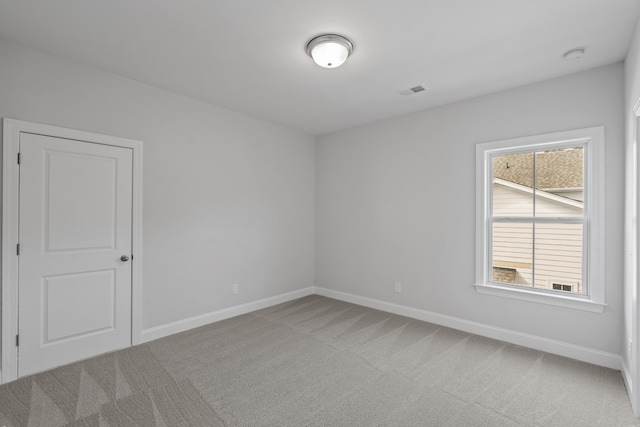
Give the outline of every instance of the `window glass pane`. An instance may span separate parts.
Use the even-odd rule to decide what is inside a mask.
[[[566,291],[579,294],[583,293],[582,263],[583,239],[583,224],[567,224],[555,223],[547,224],[535,223],[535,287]]]
[[[533,216],[533,196],[532,192],[533,180],[533,163],[534,153],[530,153],[512,154],[492,157],[492,166],[493,198],[492,202],[493,216],[510,216],[514,217],[523,216],[529,217]]]
[[[535,167],[536,171],[535,176],[536,189],[535,210],[535,217],[583,217],[584,185],[584,169],[583,146],[566,149],[559,149],[536,152]]]
[[[493,244],[492,255],[492,273],[494,282],[532,286],[533,248],[533,223],[528,223],[494,222],[492,229],[492,240]]]

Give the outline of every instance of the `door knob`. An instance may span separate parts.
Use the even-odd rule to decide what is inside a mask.
[[[120,258],[121,261],[126,262],[130,259],[129,256],[125,255],[122,255]]]

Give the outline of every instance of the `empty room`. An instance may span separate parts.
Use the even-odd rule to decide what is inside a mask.
[[[2,219],[0,337],[0,426],[640,426],[639,198],[640,194],[640,3],[636,0],[346,0],[340,1],[0,0],[0,86]]]

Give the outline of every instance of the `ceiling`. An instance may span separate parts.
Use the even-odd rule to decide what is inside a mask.
[[[0,37],[187,96],[312,134],[318,135],[612,63],[624,60],[640,11],[638,0],[393,0],[121,0],[0,0]],[[305,54],[304,46],[311,37],[325,32],[345,34],[355,43],[354,53],[341,68],[321,69]],[[575,47],[586,47],[586,54],[579,61],[563,61],[562,54]],[[399,93],[421,83],[429,90],[405,97]]]

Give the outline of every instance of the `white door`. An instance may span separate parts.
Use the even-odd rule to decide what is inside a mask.
[[[131,345],[131,282],[132,208],[132,149],[29,133],[20,133],[19,244],[18,377]]]

